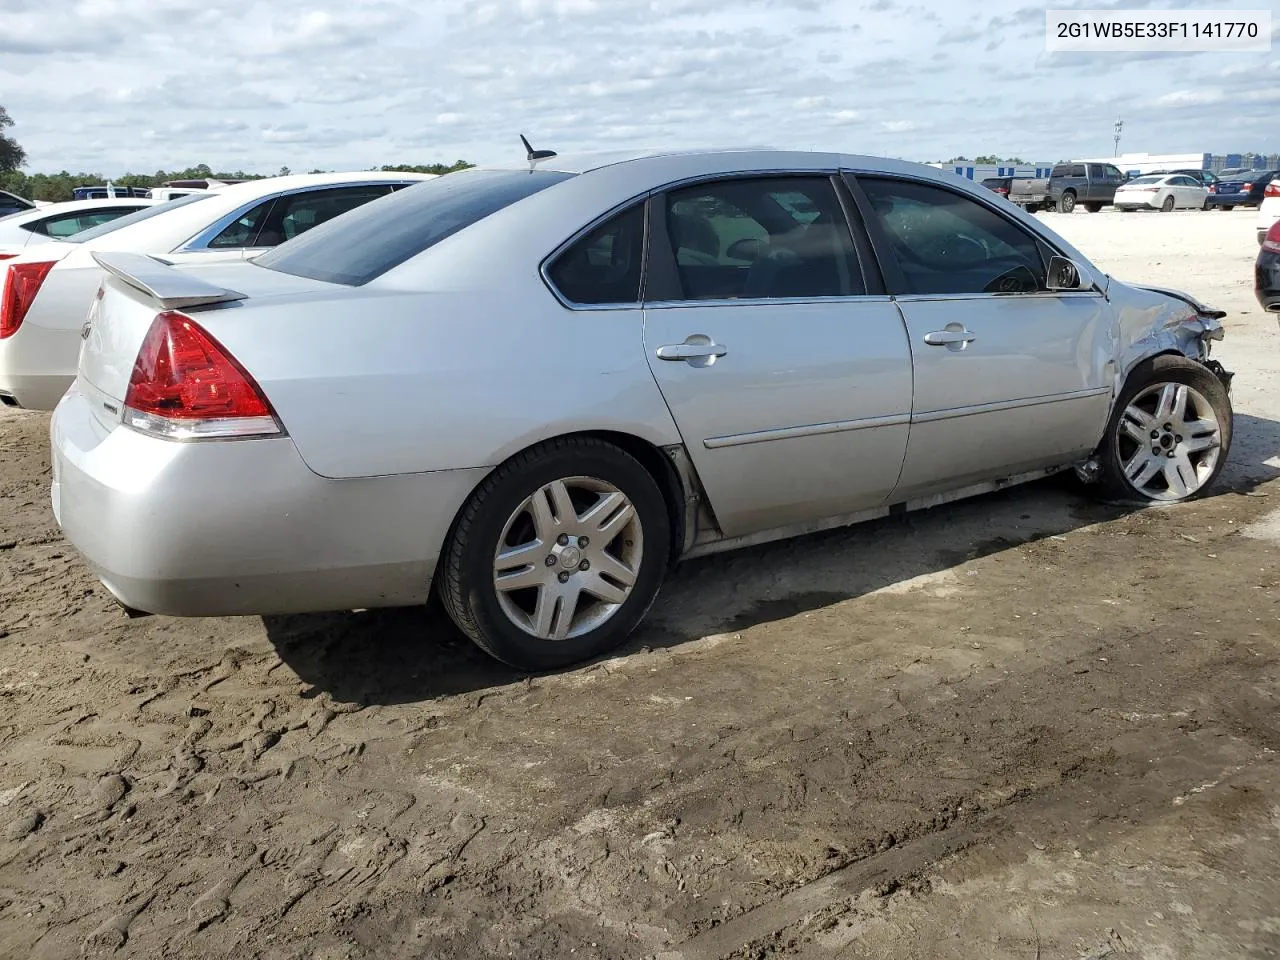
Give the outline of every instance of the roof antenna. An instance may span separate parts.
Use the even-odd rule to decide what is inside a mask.
[[[526,137],[521,133],[520,138],[526,150],[531,172],[532,172],[537,162],[557,156],[556,152],[552,150],[534,150]]]

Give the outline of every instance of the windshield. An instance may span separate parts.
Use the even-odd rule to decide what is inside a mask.
[[[268,269],[328,282],[357,286],[370,281],[457,232],[518,201],[573,176],[569,173],[546,171],[470,170],[448,174],[398,191],[319,225],[250,261]]]
[[[216,194],[210,193],[202,193],[180,197],[140,209],[135,212],[65,238],[60,238],[65,242],[78,243],[109,234],[124,227],[144,221],[159,214],[167,212],[190,203],[205,199]]]

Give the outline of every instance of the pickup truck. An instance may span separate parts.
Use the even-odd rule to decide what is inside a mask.
[[[1077,203],[1083,204],[1090,213],[1100,212],[1102,207],[1113,203],[1116,189],[1128,179],[1118,168],[1110,164],[1073,162],[1055,165],[1051,171],[1048,190],[1050,204],[1063,213],[1072,213]]]
[[[983,179],[981,185],[1025,208],[1028,213],[1034,213],[1047,204],[1048,198],[1048,179],[1018,178],[1009,176]]]

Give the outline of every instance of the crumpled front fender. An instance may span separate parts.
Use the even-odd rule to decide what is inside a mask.
[[[1164,353],[1176,352],[1207,365],[1229,386],[1231,376],[1215,361],[1210,361],[1211,341],[1223,339],[1225,331],[1222,321],[1225,311],[1209,307],[1185,292],[1166,288],[1123,284],[1113,281],[1107,291],[1116,313],[1115,390],[1118,394],[1132,369],[1147,358]]]

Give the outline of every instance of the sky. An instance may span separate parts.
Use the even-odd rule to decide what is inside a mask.
[[[518,135],[558,151],[757,145],[842,151],[929,161],[991,153],[1038,162],[1112,154],[1113,121],[1124,119],[1121,152],[1280,152],[1280,37],[1269,53],[1119,54],[1045,52],[1045,8],[1011,0],[980,2],[926,0],[75,0],[0,0],[0,100],[17,124],[9,131],[29,152],[27,171],[150,172],[206,163],[217,170],[364,169],[380,164],[507,160],[523,154]],[[1275,0],[1083,0],[1052,3],[1053,8],[1274,9]]]

